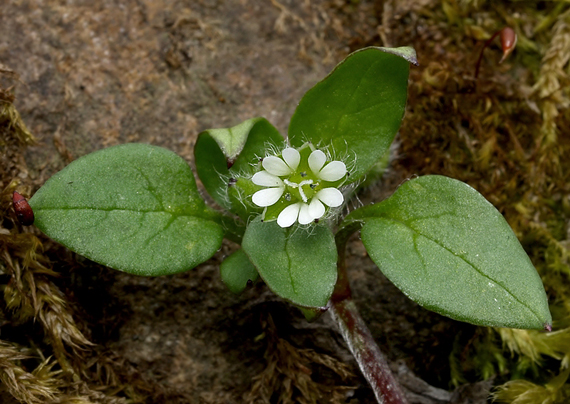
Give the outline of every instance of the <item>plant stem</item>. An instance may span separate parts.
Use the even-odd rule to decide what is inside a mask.
[[[379,404],[409,404],[399,384],[395,379],[383,354],[380,350],[368,328],[361,317],[352,298],[347,298],[339,301],[333,302],[330,311],[334,319],[337,323],[344,338],[351,352],[355,358],[364,376],[369,383]]]
[[[347,276],[345,256],[345,246],[351,231],[338,232],[336,240],[339,257],[338,264],[338,280],[331,298],[329,311],[338,325],[342,335],[361,370],[371,387],[379,404],[409,404],[399,384],[394,377],[384,355],[380,350],[367,326],[359,313],[351,295],[350,287]]]
[[[476,63],[476,67],[474,76],[475,80],[477,80],[479,73],[481,63],[484,51],[491,43],[501,32],[503,30],[498,30],[500,31],[495,32],[484,44],[480,52],[478,59]]]

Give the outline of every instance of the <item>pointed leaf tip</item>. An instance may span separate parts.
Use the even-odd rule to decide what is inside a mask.
[[[295,147],[301,147],[305,142],[309,141],[316,145],[321,144],[329,145],[332,150],[341,151],[345,154],[344,161],[352,167],[348,183],[356,182],[366,174],[384,155],[389,148],[400,126],[405,110],[410,63],[417,63],[415,51],[408,47],[391,49],[387,48],[370,47],[353,52],[331,72],[325,79],[318,83],[303,96],[291,120],[288,131],[290,144]],[[320,168],[317,154],[315,163],[310,163],[312,171]]]
[[[550,332],[552,331],[552,325],[547,323],[543,325],[545,326],[544,327],[545,331]]]
[[[384,52],[393,54],[401,57],[410,63],[416,66],[419,66],[419,63],[417,59],[417,55],[415,49],[411,47],[399,47],[397,48],[379,48]]]
[[[552,321],[546,294],[540,277],[505,219],[482,195],[465,183],[442,176],[424,176],[406,182],[389,198],[381,203],[353,211],[346,220],[360,219],[366,221],[361,233],[363,242],[370,256],[386,276],[410,298],[426,308],[455,319],[486,326],[538,329],[550,329]]]

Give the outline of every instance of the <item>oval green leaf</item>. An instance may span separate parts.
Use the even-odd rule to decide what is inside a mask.
[[[223,230],[200,196],[191,169],[185,161],[174,153],[159,147],[142,144],[128,144],[105,149],[79,158],[47,181],[29,201],[35,213],[37,227],[50,237],[78,253],[94,261],[128,273],[151,276],[171,274],[191,269],[210,258],[222,244]]]
[[[210,129],[199,134],[194,151],[197,174],[208,192],[220,206],[231,211],[246,220],[250,210],[240,197],[240,193],[228,193],[228,187],[231,179],[239,175],[250,174],[253,166],[265,155],[268,147],[273,147],[278,150],[285,143],[282,135],[265,118],[254,118],[243,122],[231,128],[223,129]]]
[[[247,286],[249,281],[255,282],[258,277],[258,272],[242,249],[238,249],[224,260],[220,266],[220,272],[222,280],[231,292],[237,294],[241,293]]]
[[[298,147],[308,140],[319,147],[331,146],[335,158],[344,160],[350,170],[349,183],[359,180],[388,150],[401,123],[405,109],[409,68],[409,61],[415,61],[415,51],[411,48],[366,48],[351,54],[342,62],[322,81],[317,84],[304,95],[291,120],[289,128],[289,140],[292,145]]]
[[[503,216],[478,192],[463,182],[441,176],[425,176],[407,182],[398,189],[393,196],[379,204],[357,210],[347,217],[347,222],[359,220],[365,222],[361,232],[362,240],[371,258],[388,278],[410,298],[426,308],[455,319],[479,325],[502,327],[541,329],[552,322],[544,288],[536,270]]]
[[[275,221],[269,222],[263,222],[258,218],[250,223],[244,235],[242,247],[262,278],[273,292],[297,305],[307,307],[324,307],[332,294],[337,276],[337,252],[333,234],[328,227],[321,225],[313,226],[308,230],[296,227],[285,229],[279,227]]]

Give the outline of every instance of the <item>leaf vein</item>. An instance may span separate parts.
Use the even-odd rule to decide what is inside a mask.
[[[161,194],[157,191],[156,187],[152,184],[152,182],[149,178],[139,167],[135,166],[133,168],[138,171],[141,176],[143,177],[147,184],[146,190],[152,195],[157,202],[158,202],[162,209],[164,209],[164,205],[163,200]]]
[[[373,69],[378,62],[375,62],[370,65],[364,74],[362,74],[361,78],[358,84],[354,89],[350,97],[346,97],[346,101],[342,109],[344,111],[346,108],[346,106],[351,104],[355,95],[361,87],[365,77],[366,77],[369,71]],[[338,128],[341,121],[344,117],[350,115],[346,113],[341,113],[338,118],[337,121],[334,126],[335,130]]]
[[[167,231],[168,229],[176,219],[175,217],[171,217],[168,221],[165,226],[157,230],[153,235],[148,237],[145,241],[143,245],[144,247],[148,247],[150,243],[153,239]]]
[[[469,266],[482,276],[498,285],[516,301],[520,304],[525,307],[531,312],[540,320],[541,318],[535,311],[515,296],[506,286],[482,272],[472,263],[464,257],[456,254],[446,246],[438,240],[429,237],[423,234],[418,230],[402,221],[386,216],[382,217],[386,219],[402,225],[408,228],[413,231],[417,235],[423,237],[444,249],[453,255],[464,261]]]
[[[291,263],[292,261],[288,251],[288,245],[289,241],[287,238],[284,250],[287,260],[287,273],[288,273],[292,288],[295,295],[299,294],[298,293],[296,289],[295,281],[294,280],[291,269]]]

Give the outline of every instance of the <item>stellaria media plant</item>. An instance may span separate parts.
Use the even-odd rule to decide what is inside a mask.
[[[29,202],[35,214],[35,224],[50,237],[74,251],[104,265],[136,275],[159,276],[190,270],[214,255],[226,237],[242,246],[221,263],[221,277],[232,292],[238,293],[259,276],[273,292],[298,307],[310,319],[327,310],[333,316],[379,402],[404,404],[406,400],[389,370],[385,360],[352,301],[345,261],[345,246],[350,235],[359,231],[365,248],[382,273],[415,302],[445,316],[483,326],[550,329],[552,322],[542,281],[505,219],[481,194],[463,182],[437,175],[420,176],[403,183],[388,199],[347,212],[347,203],[367,174],[384,161],[404,116],[410,63],[417,63],[413,48],[368,48],[352,53],[325,78],[305,94],[292,117],[286,140],[265,118],[254,118],[228,129],[211,129],[200,134],[195,145],[196,172],[208,193],[222,209],[210,208],[201,196],[188,163],[171,151],[145,144],[127,144],[104,149],[78,159],[48,180]]]

